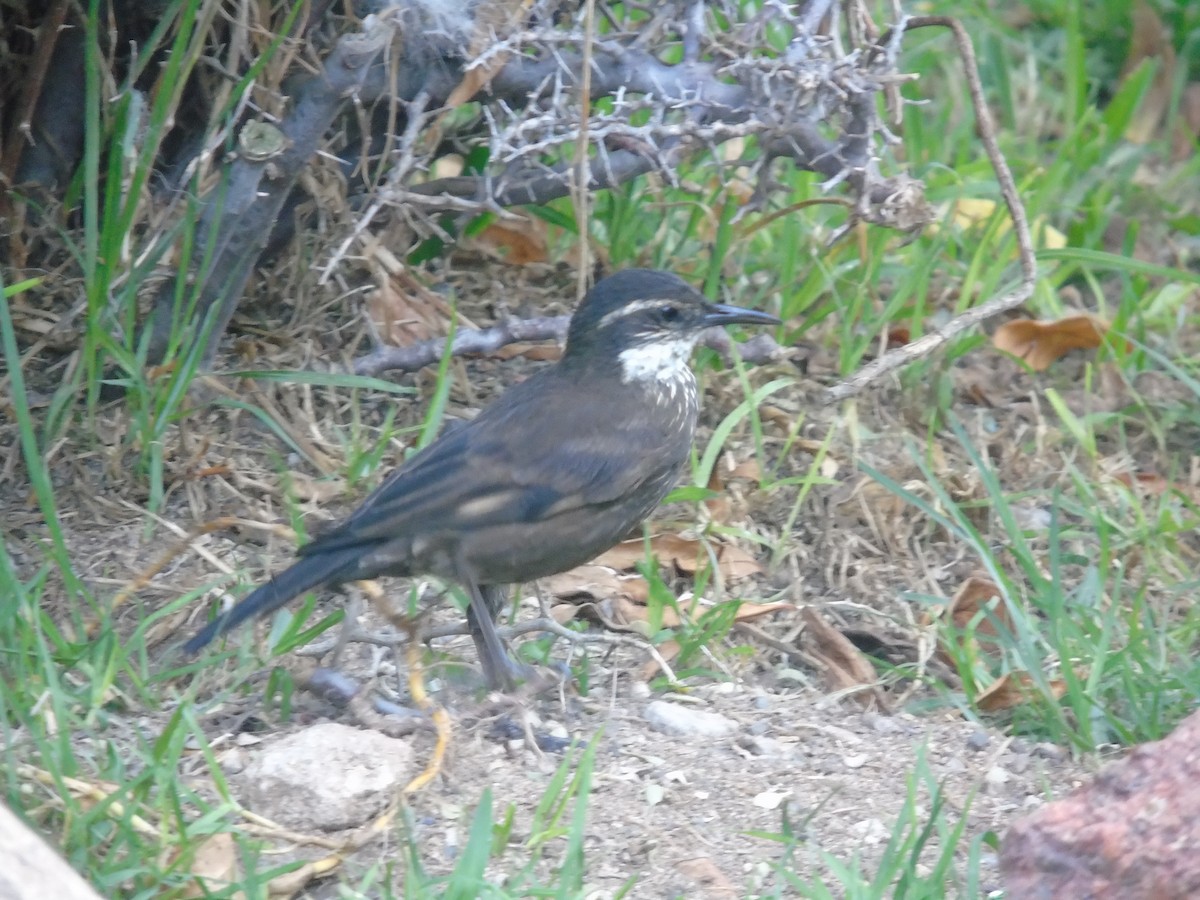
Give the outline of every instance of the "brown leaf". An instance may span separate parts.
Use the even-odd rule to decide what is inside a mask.
[[[186,887],[182,896],[189,898],[205,897],[226,887],[239,879],[239,863],[236,845],[231,834],[223,832],[212,835],[205,840],[195,849],[190,872],[197,879]]]
[[[540,343],[518,342],[500,348],[493,353],[493,357],[502,360],[506,360],[519,357],[533,361],[550,362],[556,361],[562,357],[562,348],[554,343]]]
[[[699,540],[672,533],[660,533],[650,538],[651,551],[661,564],[671,564],[682,574],[693,575],[709,563],[709,557],[703,543]],[[761,567],[751,554],[735,545],[710,542],[716,550],[718,567],[723,577],[736,579],[761,572]],[[640,538],[618,543],[595,560],[595,564],[606,565],[619,570],[631,570],[645,558],[645,543]]]
[[[481,245],[495,256],[512,265],[524,265],[547,262],[549,257],[546,225],[543,220],[527,216],[521,216],[522,221],[500,220],[491,223],[469,243]]]
[[[420,282],[406,271],[389,271],[382,266],[377,275],[377,287],[367,294],[367,311],[382,341],[393,346],[406,346],[413,343],[447,335],[454,313],[446,299]]]
[[[734,544],[722,544],[717,552],[718,567],[722,575],[727,579],[739,579],[749,577],[762,572],[762,567],[753,555],[738,545]]]
[[[1100,345],[1109,325],[1098,318],[1088,315],[1078,315],[1051,322],[1042,322],[1026,319],[1010,321],[999,327],[993,338],[993,343],[996,348],[1022,359],[1035,371],[1043,371],[1069,351],[1077,349],[1094,349]]]
[[[964,581],[947,608],[946,613],[950,618],[955,628],[961,631],[967,629],[975,616],[985,609],[993,599],[999,600],[992,611],[992,619],[986,618],[977,623],[975,631],[977,635],[997,636],[997,630],[994,623],[997,619],[1011,630],[1011,620],[1006,606],[1002,601],[1002,594],[994,582],[987,578],[978,576],[971,576]]]
[[[1132,116],[1124,134],[1125,138],[1134,143],[1146,143],[1155,137],[1169,104],[1176,72],[1176,56],[1170,33],[1151,4],[1143,0],[1138,0],[1132,11],[1133,29],[1129,54],[1123,67],[1118,89],[1144,65],[1156,65],[1154,77]]]
[[[731,898],[737,896],[737,889],[733,883],[716,865],[710,857],[697,857],[692,859],[678,861],[675,866],[682,875],[693,883],[700,896],[707,898]]]
[[[1011,709],[1029,702],[1040,693],[1028,672],[1014,671],[1006,674],[994,682],[976,698],[976,707],[980,712],[993,713]],[[1067,686],[1064,680],[1051,680],[1049,685],[1052,698],[1056,701],[1066,694]]]
[[[776,602],[763,604],[747,602],[742,602],[734,618],[735,622],[747,622],[779,612],[794,611],[798,608],[794,604],[783,602]]]
[[[762,469],[756,457],[751,457],[733,467],[728,474],[728,479],[745,479],[760,483],[763,477]]]
[[[878,677],[870,661],[843,635],[814,610],[807,607],[800,611],[806,627],[805,634],[812,645],[810,653],[824,669],[826,680],[831,690],[838,691],[854,689],[877,685]]]
[[[949,667],[954,668],[959,649],[965,642],[972,641],[981,650],[1000,656],[1001,648],[998,639],[1000,633],[999,624],[1011,634],[1011,617],[998,587],[987,577],[971,576],[964,581],[949,604],[933,617],[952,626],[940,630],[937,657]],[[976,622],[973,633],[967,631],[982,611],[983,617]],[[997,601],[989,610],[993,600]]]
[[[640,603],[646,602],[649,593],[647,583],[641,576],[619,575],[610,567],[593,562],[541,580],[540,585],[551,597],[579,602],[587,599],[606,600],[621,596],[626,597]]]
[[[712,521],[718,524],[728,524],[731,512],[731,500],[725,492],[725,486],[719,472],[719,466],[714,466],[706,487],[717,495],[704,501],[704,505]]]

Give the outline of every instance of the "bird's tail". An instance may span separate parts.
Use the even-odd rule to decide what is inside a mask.
[[[259,587],[229,610],[209,623],[183,646],[187,654],[194,654],[214,639],[252,618],[265,615],[276,610],[301,593],[325,582],[338,580],[339,573],[353,564],[363,551],[361,547],[348,547],[302,558],[266,583]]]

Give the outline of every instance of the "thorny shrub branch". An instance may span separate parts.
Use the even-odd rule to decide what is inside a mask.
[[[977,119],[977,129],[997,178],[1001,192],[1013,223],[1023,279],[1015,289],[957,316],[940,328],[902,347],[889,351],[865,366],[851,377],[830,388],[825,398],[828,403],[839,402],[854,396],[885,375],[933,351],[992,317],[1019,306],[1032,296],[1037,278],[1037,269],[1034,248],[1025,211],[1010,170],[997,142],[995,129],[980,82],[972,41],[960,22],[950,17],[914,17],[904,23],[905,30],[926,27],[950,28],[962,61],[972,103]]]

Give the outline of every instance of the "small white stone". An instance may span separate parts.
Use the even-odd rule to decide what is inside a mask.
[[[730,735],[737,731],[738,727],[736,722],[720,714],[701,710],[690,709],[681,705],[665,701],[653,701],[645,708],[644,717],[656,730],[673,735],[718,738]]]
[[[790,792],[779,792],[767,790],[760,793],[755,796],[752,801],[754,806],[766,810],[772,810],[777,809],[790,794]]]

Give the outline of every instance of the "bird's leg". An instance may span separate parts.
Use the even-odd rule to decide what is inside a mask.
[[[476,585],[474,581],[466,581],[472,598],[467,613],[469,627],[479,656],[488,687],[492,689],[507,692],[512,691],[518,683],[531,677],[535,672],[533,667],[519,663],[511,658],[496,628],[495,617],[506,601],[504,588],[496,585]]]

